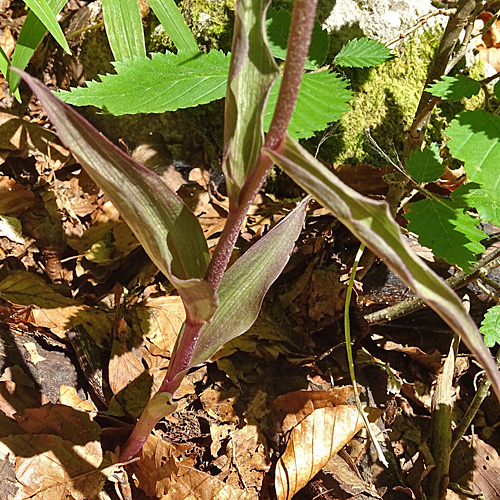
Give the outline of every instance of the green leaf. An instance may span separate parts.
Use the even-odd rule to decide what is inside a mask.
[[[146,58],[146,53],[143,28],[139,5],[137,0],[102,0],[102,7],[105,29],[110,46],[116,61],[122,61],[127,59],[142,58]]]
[[[500,203],[500,175],[498,175],[498,169],[500,154],[500,117],[483,110],[462,112],[451,122],[445,133],[450,138],[448,145],[451,155],[464,162],[464,167],[470,181],[480,184],[490,197],[493,202]]]
[[[493,89],[495,94],[496,98],[500,100],[500,80],[496,82]]]
[[[347,89],[347,82],[336,74],[325,71],[309,73],[303,76],[296,106],[288,127],[288,132],[294,139],[300,139],[312,137],[316,131],[325,129],[329,123],[339,120],[349,108],[348,102],[353,96],[352,92]],[[281,76],[271,89],[269,96],[264,119],[264,125],[266,132],[270,125],[278,97],[281,80]]]
[[[162,26],[177,48],[179,52],[198,52],[199,50],[196,42],[181,13],[174,0],[147,0]]]
[[[492,199],[491,195],[477,183],[469,182],[470,183],[460,185],[452,194],[451,198],[458,203],[467,208],[475,208],[483,221],[487,221],[495,225],[500,225],[500,206],[498,202]]]
[[[484,336],[484,341],[486,345],[491,348],[495,346],[495,344],[500,344],[500,306],[498,305],[492,307],[487,311],[481,324],[480,331]]]
[[[47,0],[24,0],[30,9],[43,24],[59,44],[67,53],[71,55],[71,52],[62,30]]]
[[[267,16],[266,25],[267,35],[269,47],[273,56],[278,59],[285,60],[286,58],[288,37],[291,23],[291,13],[284,9],[277,10],[269,7]],[[319,22],[315,22],[311,38],[311,42],[307,59],[305,65],[305,70],[313,70],[317,69],[323,65],[328,53],[329,39],[327,31],[323,30]]]
[[[225,114],[224,145],[222,168],[226,178],[227,189],[230,202],[236,208],[239,202],[239,193],[256,161],[261,154],[260,149],[264,142],[263,117],[268,92],[278,75],[278,69],[267,44],[265,33],[265,10],[269,2],[265,0],[241,0],[236,3],[235,14],[234,37],[235,42],[233,49],[227,87]]]
[[[58,99],[41,83],[24,72],[20,72],[37,96],[62,140],[96,183],[106,194],[135,234],[152,260],[177,289],[182,298],[190,321],[208,321],[218,306],[214,289],[203,279],[209,260],[208,248],[201,228],[195,216],[181,200],[156,173],[131,158],[109,141],[70,107]]]
[[[477,80],[461,75],[457,75],[452,77],[447,76],[443,76],[442,80],[438,80],[427,89],[432,95],[448,100],[458,101],[465,97],[470,98],[473,96],[478,94],[481,89],[481,85]]]
[[[30,11],[27,16],[25,21],[21,29],[12,57],[11,65],[20,69],[24,69],[30,60],[35,50],[47,31],[43,23],[39,20],[34,12]],[[67,0],[47,0],[47,3],[55,17],[61,11]],[[7,73],[7,81],[12,92],[16,90],[20,77],[17,73],[9,70]]]
[[[335,58],[333,63],[346,67],[354,67],[358,68],[369,67],[381,64],[392,58],[390,49],[386,48],[384,44],[372,39],[366,38],[359,39],[353,39],[343,46]]]
[[[204,104],[225,96],[229,62],[229,57],[219,51],[212,51],[207,54],[189,54],[155,53],[149,58],[113,63],[118,74],[102,76],[100,81],[87,82],[87,88],[75,88],[69,92],[61,91],[57,95],[67,103],[78,106],[93,105],[115,115],[138,113],[160,113]]]
[[[272,284],[281,273],[287,262],[304,223],[308,199],[299,204],[291,213],[256,243],[226,271],[218,289],[220,304],[211,322],[205,325],[202,330],[190,364],[192,366],[204,362],[221,346],[247,331],[253,324],[257,318],[265,295]]]
[[[438,148],[436,144],[432,144],[430,147],[426,147],[422,150],[419,149],[411,151],[406,163],[406,170],[418,183],[431,182],[435,181],[440,178],[444,171],[444,166],[439,156]]]
[[[459,298],[449,287],[412,252],[404,241],[398,226],[392,218],[386,203],[364,197],[340,181],[333,173],[288,136],[282,143],[277,151],[266,150],[267,154],[296,182],[336,216],[352,233],[378,256],[440,316],[464,341],[471,351],[483,365],[494,386],[496,394],[500,397],[500,374],[497,366],[485,345],[472,318],[466,313]]]
[[[465,270],[469,269],[472,264],[476,262],[475,255],[484,252],[484,246],[479,242],[485,238],[485,233],[476,227],[479,221],[466,213],[464,209],[457,203],[446,200],[425,199],[410,205],[410,212],[404,215],[410,222],[407,229],[417,234],[420,244],[431,249],[436,257],[441,257],[451,264],[455,264]]]

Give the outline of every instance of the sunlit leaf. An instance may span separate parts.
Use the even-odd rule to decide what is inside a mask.
[[[475,208],[483,221],[486,221],[496,225],[500,225],[500,200],[494,200],[492,196],[488,191],[478,184],[471,181],[470,183],[462,184],[452,193],[451,198],[458,203],[467,208]]]
[[[441,159],[440,160],[438,149],[436,144],[431,144],[431,146],[427,147],[422,150],[418,149],[411,151],[406,163],[406,168],[409,174],[419,183],[432,182],[440,178],[444,171],[444,166]]]
[[[142,58],[146,58],[146,53],[143,28],[139,5],[137,0],[102,0],[102,8],[106,34],[113,54],[116,61],[122,61],[127,59]]]
[[[476,227],[479,221],[468,214],[457,204],[447,200],[424,199],[410,205],[410,210],[405,216],[410,222],[408,229],[418,235],[419,243],[431,249],[436,257],[443,257],[451,264],[456,264],[466,271],[477,260],[475,256],[484,252],[484,246],[479,242],[486,237],[485,233]]]
[[[491,348],[495,346],[495,344],[500,344],[500,306],[496,305],[488,309],[481,324],[480,330],[484,337],[484,341],[487,346]]]
[[[222,345],[240,335],[249,329],[257,318],[263,299],[269,288],[285,267],[304,222],[307,201],[303,201],[298,207],[268,233],[256,243],[226,271],[221,281],[218,291],[220,305],[211,322],[205,325],[202,330],[191,361],[191,366],[204,362]]]
[[[465,97],[468,98],[478,94],[481,88],[481,84],[478,81],[463,75],[457,75],[452,77],[448,76],[444,76],[433,84],[427,89],[432,95],[448,100],[458,101]]]
[[[65,38],[63,32],[49,3],[47,0],[24,0],[27,5],[59,44],[68,54],[71,54],[68,43]]]
[[[381,64],[392,58],[390,49],[386,48],[384,44],[372,39],[366,38],[352,39],[345,45],[341,49],[334,59],[334,63],[346,67],[351,67],[360,68],[373,66]]]
[[[293,140],[287,137],[276,151],[266,151],[269,156],[302,187],[316,198],[321,204],[329,209],[352,233],[378,256],[440,316],[463,340],[475,356],[483,365],[494,386],[496,394],[500,397],[500,376],[497,366],[485,345],[472,318],[465,311],[461,302],[454,292],[410,250],[404,240],[385,203],[367,198],[354,191],[342,182],[329,170]]]
[[[69,92],[62,91],[57,94],[67,103],[79,106],[93,105],[115,115],[134,113],[160,113],[207,103],[225,96],[229,64],[229,57],[222,52],[214,50],[207,54],[191,54],[155,53],[149,58],[114,63],[117,75],[100,76],[101,82],[95,81],[87,82],[87,87],[74,88]]]
[[[37,80],[23,72],[23,77],[36,94],[55,127],[59,136],[97,184],[109,197],[153,261],[176,287],[183,299],[191,321],[206,321],[211,317],[218,304],[213,288],[203,278],[208,264],[209,256],[203,232],[195,216],[181,200],[156,173],[131,158],[109,141],[69,106],[62,102]]]
[[[344,113],[350,108],[348,102],[353,96],[352,92],[347,88],[348,83],[335,73],[322,71],[313,73],[308,73],[303,76],[296,105],[287,130],[290,136],[296,139],[300,139],[312,137],[316,131],[325,129],[329,123],[339,120]],[[264,119],[265,131],[269,128],[277,102],[281,80],[281,76],[275,83],[270,91]]]

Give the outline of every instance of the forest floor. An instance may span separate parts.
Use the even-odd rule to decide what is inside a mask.
[[[179,408],[157,425],[136,461],[117,465],[115,451],[124,443],[137,416],[161,382],[184,317],[183,306],[112,205],[58,139],[39,104],[22,85],[22,106],[4,92],[0,99],[0,500],[23,498],[128,499],[307,499],[424,499],[433,467],[432,397],[450,347],[452,332],[433,312],[423,309],[391,321],[377,319],[371,314],[414,297],[411,291],[391,272],[367,252],[358,271],[350,314],[357,383],[389,467],[380,463],[353,402],[343,323],[347,284],[359,243],[327,210],[312,202],[305,227],[287,267],[268,293],[258,320],[248,332],[221,348],[208,363],[189,372],[175,396]],[[459,488],[491,499],[500,498],[498,401],[490,394],[452,455],[448,499],[468,498]],[[213,250],[228,212],[224,190],[201,160],[194,164],[191,157],[160,158],[162,175],[197,215]],[[449,390],[450,425],[457,426],[477,390],[482,370],[464,347],[460,345]],[[245,222],[237,248],[242,253],[296,205],[272,192],[261,192]],[[383,169],[364,165],[334,166],[340,177],[367,196],[384,196]],[[63,66],[52,46],[45,45],[27,70],[53,87],[65,76],[71,81],[78,64]],[[479,323],[493,301],[485,289],[471,282],[456,292],[469,299],[471,315]],[[0,19],[4,34],[0,42],[7,49],[24,21],[17,10],[5,9]],[[414,250],[445,278],[456,272],[408,236]],[[128,151],[144,151],[148,160],[162,155],[158,144],[129,144],[125,138],[117,143]],[[202,141],[194,154],[198,159],[213,155]],[[87,2],[72,1],[67,8],[78,8]],[[500,275],[494,270],[488,277],[498,282]]]

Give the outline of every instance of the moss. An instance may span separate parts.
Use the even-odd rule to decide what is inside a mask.
[[[377,165],[385,164],[379,154],[375,152],[366,139],[366,129],[386,152],[391,153],[395,148],[398,152],[402,151],[406,132],[412,121],[423,89],[429,67],[436,47],[440,39],[440,33],[433,30],[422,33],[419,37],[414,37],[396,49],[394,59],[380,66],[371,69],[345,70],[344,74],[351,83],[355,96],[351,103],[352,107],[343,117],[337,126],[333,136],[325,144],[329,158],[323,158],[332,163],[348,163],[367,162]]]

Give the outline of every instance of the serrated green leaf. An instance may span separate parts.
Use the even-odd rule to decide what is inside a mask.
[[[265,295],[272,284],[281,273],[287,262],[303,226],[308,201],[304,200],[284,219],[240,257],[225,273],[218,289],[220,304],[211,322],[205,325],[202,330],[191,361],[190,366],[204,362],[221,346],[245,332],[250,328],[257,318]]]
[[[44,36],[47,30],[41,21],[37,17],[34,12],[30,11],[27,16],[25,21],[21,29],[12,57],[11,65],[22,70],[26,67],[38,45]],[[47,0],[47,3],[55,17],[61,11],[67,0]],[[16,90],[20,77],[17,73],[9,70],[7,73],[7,81],[12,92]],[[18,91],[15,96],[19,96]]]
[[[227,91],[225,105],[224,146],[222,168],[225,175],[229,200],[234,207],[238,207],[240,190],[245,183],[251,170],[261,153],[260,149],[264,141],[263,124],[263,116],[268,92],[278,75],[278,69],[267,44],[265,30],[265,13],[269,2],[265,0],[241,0],[236,3],[235,12],[234,39],[239,41],[232,46],[231,65],[227,82]]]
[[[480,331],[484,337],[484,341],[487,346],[491,348],[495,346],[495,344],[500,344],[500,306],[498,305],[492,307],[487,311],[481,324]]]
[[[110,46],[116,61],[120,61],[137,58],[145,58],[146,54],[143,25],[138,2],[137,0],[102,0],[102,7],[105,29]]]
[[[333,63],[346,67],[354,67],[358,68],[369,67],[381,64],[392,58],[390,49],[386,48],[384,44],[372,39],[366,38],[359,39],[353,39],[343,46],[335,58]]]
[[[162,26],[177,48],[179,52],[198,52],[199,50],[196,42],[181,13],[174,0],[147,0]]]
[[[404,215],[409,221],[408,230],[417,234],[420,244],[431,249],[436,257],[441,257],[451,264],[455,264],[465,270],[469,269],[472,264],[476,262],[475,255],[484,252],[484,246],[479,242],[485,238],[485,233],[477,228],[478,220],[467,214],[459,204],[446,200],[425,199],[410,205],[410,212]]]
[[[303,77],[296,105],[287,132],[295,139],[302,139],[312,137],[316,131],[325,129],[329,123],[339,120],[343,114],[349,109],[348,101],[352,99],[353,95],[347,88],[348,83],[336,74],[325,71],[311,73],[307,73]],[[266,132],[270,125],[278,97],[281,78],[279,78],[270,91],[264,119],[264,125]]]
[[[432,144],[430,147],[426,147],[422,150],[419,149],[411,151],[406,163],[406,167],[407,171],[418,183],[431,182],[435,181],[440,178],[444,171],[444,166],[439,156],[438,148],[436,144]]]
[[[473,320],[465,311],[459,298],[449,287],[412,252],[404,241],[399,228],[391,216],[386,203],[364,197],[340,181],[332,172],[297,143],[287,136],[276,151],[266,150],[271,159],[325,207],[329,209],[352,233],[378,256],[440,316],[464,341],[471,351],[483,365],[494,386],[496,394],[500,397],[500,373]]]
[[[468,98],[478,94],[481,89],[481,85],[477,80],[461,75],[457,75],[452,77],[447,76],[443,76],[442,80],[438,80],[426,90],[433,95],[448,100],[458,101],[465,97]]]
[[[276,59],[286,60],[288,36],[291,23],[291,13],[284,9],[277,10],[269,7],[268,11],[266,23],[268,42],[271,52]],[[323,65],[328,53],[329,42],[328,33],[321,26],[319,22],[315,22],[311,38],[311,43],[305,65],[305,70],[315,70]]]
[[[57,95],[67,103],[78,106],[93,105],[115,115],[138,113],[160,113],[207,103],[225,96],[229,62],[229,57],[219,51],[212,51],[207,54],[189,54],[155,53],[149,58],[113,63],[118,74],[102,76],[100,81],[87,82],[87,87],[74,88],[69,92],[61,91]]]
[[[465,170],[469,179],[481,185],[488,194],[493,202],[500,203],[500,175],[498,175],[498,167],[500,155],[500,117],[483,110],[461,112],[452,122],[446,130],[446,135],[450,138],[448,145],[451,155],[456,158],[463,161]]]
[[[215,291],[203,278],[208,265],[209,255],[203,232],[196,217],[183,202],[156,173],[132,159],[108,140],[74,110],[56,97],[40,82],[24,72],[20,72],[25,80],[36,94],[63,142],[82,165],[90,176],[114,204],[122,217],[132,230],[152,260],[176,288],[183,299],[189,322],[208,322],[218,305]]]
[[[496,98],[500,100],[500,80],[496,82],[493,89],[495,94]]]
[[[492,199],[491,195],[477,183],[469,182],[470,183],[460,185],[452,194],[451,198],[456,202],[467,208],[475,208],[483,221],[487,221],[495,225],[500,225],[500,206],[498,202]]]
[[[69,54],[71,54],[68,43],[65,38],[62,30],[56,18],[56,16],[52,11],[51,7],[46,0],[24,0],[25,2],[31,10],[43,24],[62,48]]]

